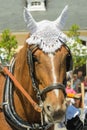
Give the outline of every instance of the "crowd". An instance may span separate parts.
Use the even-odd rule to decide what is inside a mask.
[[[76,73],[68,72],[67,77],[66,91],[66,93],[75,93],[73,94],[77,93],[75,94],[81,93],[81,84],[83,83],[85,93],[87,90],[87,76],[83,76],[83,72],[82,71],[78,71],[76,75]]]
[[[66,125],[65,123],[67,130],[87,130],[87,76],[83,76],[83,72],[82,71],[78,71],[77,73],[68,72],[67,74],[67,78],[66,89],[67,99],[68,107],[66,113]],[[80,114],[80,109],[78,109],[82,107],[81,104],[82,100],[81,102],[82,96],[81,85],[83,82],[84,91],[85,95],[84,100],[85,98],[84,102],[85,106],[84,105],[85,109],[84,107],[85,111],[84,122],[81,121],[80,116],[81,112]]]

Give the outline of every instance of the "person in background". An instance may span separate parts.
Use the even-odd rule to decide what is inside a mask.
[[[79,93],[79,89],[81,86],[81,82],[79,78],[78,80],[77,74],[73,74],[72,83],[72,88],[78,93]]]
[[[76,107],[79,108],[81,104],[81,93],[76,93],[76,92],[71,86],[71,81],[67,81],[66,92],[67,96],[66,100],[68,104],[72,104]]]
[[[82,83],[84,79],[83,75],[83,72],[82,71],[78,71],[77,76],[78,80],[79,79]]]
[[[76,94],[76,92],[71,86],[71,81],[67,81],[66,92],[68,94]]]

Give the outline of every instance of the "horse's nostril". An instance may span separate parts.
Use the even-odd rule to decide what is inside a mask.
[[[53,117],[55,120],[59,118],[62,118],[65,113],[64,111],[60,110],[57,111],[53,113]]]
[[[52,107],[49,105],[47,105],[47,111],[52,112]]]
[[[50,110],[50,106],[47,106],[47,110],[51,111]]]

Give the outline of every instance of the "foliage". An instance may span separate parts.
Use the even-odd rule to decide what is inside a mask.
[[[15,52],[15,50],[17,47],[17,41],[15,37],[16,36],[11,35],[11,33],[9,29],[7,29],[3,31],[2,34],[1,38],[2,38],[0,42],[0,55],[3,60],[4,58],[4,61],[9,62],[10,61],[12,57]]]
[[[69,30],[68,35],[69,37],[73,37],[78,38],[80,34],[80,32],[78,30],[80,29],[78,25],[74,24],[73,24]]]
[[[87,47],[82,44],[82,42],[79,37],[80,36],[79,27],[79,26],[75,24],[73,25],[72,25],[68,32],[68,36],[71,37],[71,40],[67,43],[72,53],[73,60],[73,64],[74,68],[73,69],[75,69],[77,67],[79,67],[83,65],[84,64],[86,64],[87,54]]]

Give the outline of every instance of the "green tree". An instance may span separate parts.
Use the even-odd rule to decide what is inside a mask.
[[[68,43],[67,41],[67,43],[72,53],[73,60],[73,64],[74,68],[73,69],[75,69],[77,67],[79,67],[83,65],[84,64],[86,64],[87,56],[87,47],[83,45],[82,46],[82,42],[79,37],[80,35],[79,29],[80,29],[78,25],[74,24],[75,25],[72,25],[67,34],[71,39]]]
[[[0,56],[3,57],[4,61],[9,62],[14,54],[15,52],[16,47],[17,49],[18,44],[16,39],[14,35],[12,35],[9,29],[7,29],[3,31],[2,34],[0,44]]]

